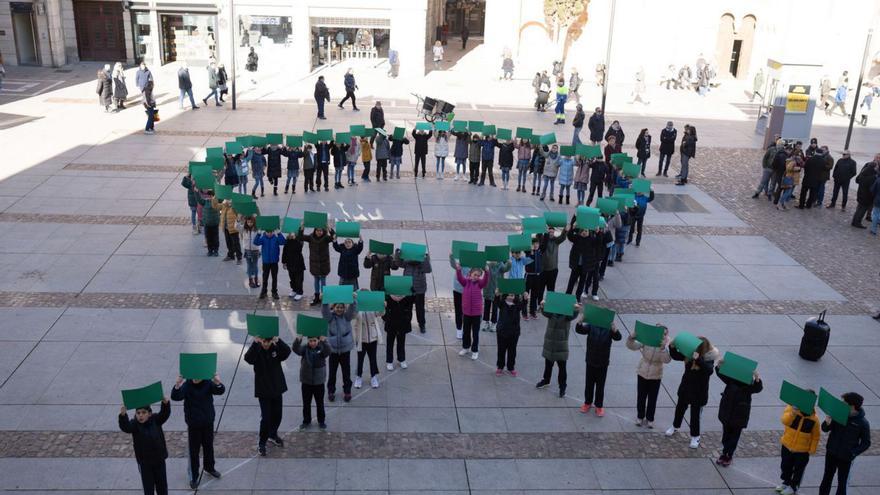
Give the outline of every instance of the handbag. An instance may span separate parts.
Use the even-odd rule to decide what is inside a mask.
[[[154,109],[153,117],[154,121],[155,122],[159,122],[160,120],[159,110],[158,109]]]

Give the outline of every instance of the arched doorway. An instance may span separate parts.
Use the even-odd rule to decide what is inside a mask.
[[[756,17],[750,14],[745,16],[737,26],[735,17],[729,13],[725,13],[720,17],[716,49],[716,62],[719,74],[728,74],[735,78],[743,78],[747,74],[753,47],[756,24]]]

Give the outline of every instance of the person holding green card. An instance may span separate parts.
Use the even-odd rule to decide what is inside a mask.
[[[187,203],[191,213],[191,217],[192,231],[193,235],[198,235],[201,231],[201,225],[198,221],[198,205],[199,194],[194,181],[191,175],[187,174],[183,178],[180,185],[187,190]]]
[[[558,181],[559,187],[559,204],[562,204],[564,196],[566,205],[570,204],[570,196],[571,186],[574,180],[574,170],[575,162],[573,156],[560,156],[559,163]]]
[[[580,301],[585,290],[590,290],[592,300],[599,300],[598,293],[600,277],[600,266],[605,255],[605,238],[601,228],[593,230],[573,228],[566,234],[572,245],[569,257],[569,264],[571,271],[566,290],[567,295],[574,291],[576,299]]]
[[[781,417],[781,422],[784,427],[784,432],[781,438],[781,484],[777,486],[775,491],[783,495],[792,495],[797,493],[807,465],[811,455],[816,453],[821,434],[818,417],[813,409],[809,414],[791,405],[787,405]]]
[[[516,140],[515,147],[517,151],[517,162],[516,166],[518,172],[516,192],[526,192],[526,182],[528,174],[532,151],[530,141],[529,139],[523,139],[521,138]]]
[[[665,326],[657,324],[657,327],[662,328],[662,337],[658,347],[648,346],[637,340],[637,333],[631,333],[628,337],[625,344],[628,349],[641,352],[641,358],[637,367],[637,415],[636,426],[653,428],[656,406],[663,373],[663,366],[671,361],[668,346],[668,330]]]
[[[489,272],[477,267],[471,267],[466,278],[463,273],[460,263],[456,262],[456,279],[462,287],[462,299],[463,331],[462,348],[459,352],[460,357],[470,353],[473,360],[478,360],[479,342],[479,332],[480,318],[483,312],[483,303],[482,290],[488,283],[490,277]]]
[[[559,169],[559,147],[554,143],[547,152],[545,147],[538,148],[544,156],[544,164],[542,177],[543,183],[543,188],[540,195],[540,200],[544,201],[549,188],[550,201],[554,202],[554,189]]]
[[[363,240],[359,237],[356,244],[351,238],[346,238],[341,246],[336,238],[333,241],[333,247],[336,252],[340,253],[337,273],[339,277],[339,285],[352,285],[355,291],[359,290],[358,278],[359,276],[359,268],[358,257],[363,249]]]
[[[411,142],[405,137],[396,140],[393,136],[389,139],[391,143],[389,154],[390,170],[390,174],[392,178],[400,179],[400,167],[402,162],[403,150],[403,145],[407,145]]]
[[[525,313],[528,302],[528,295],[513,294],[499,292],[498,296],[501,302],[499,310],[496,337],[497,345],[496,376],[502,376],[505,366],[510,376],[517,377],[518,373],[515,369],[518,340],[521,332],[520,323],[521,313]]]
[[[190,488],[197,489],[199,482],[199,454],[200,448],[204,456],[204,464],[205,472],[218,479],[222,476],[215,468],[215,462],[213,446],[215,411],[213,401],[213,395],[222,395],[225,391],[225,387],[221,382],[218,374],[214,373],[212,380],[194,379],[185,379],[179,375],[171,394],[171,399],[177,401],[183,401],[185,420],[187,428],[189,459]]]
[[[763,383],[757,371],[753,372],[751,384],[747,384],[721,373],[722,358],[716,365],[716,373],[718,377],[725,385],[719,406],[718,418],[722,425],[722,450],[716,464],[726,467],[730,465],[733,456],[739,442],[742,430],[748,426],[752,400],[752,395],[759,393],[763,390]]]
[[[835,474],[837,474],[838,483],[836,495],[846,495],[850,471],[854,459],[866,451],[871,445],[869,422],[865,418],[865,413],[862,408],[863,398],[859,393],[849,392],[842,395],[843,401],[849,408],[846,424],[842,424],[827,416],[821,426],[822,431],[829,433],[826,445],[826,453],[824,473],[819,489],[819,495],[829,495]]]
[[[335,233],[331,228],[328,233],[324,228],[314,228],[312,232],[308,235],[304,235],[304,225],[301,224],[297,235],[297,239],[308,244],[309,248],[309,270],[314,279],[314,297],[310,304],[312,306],[318,306],[321,302],[321,295],[326,284],[326,277],[330,272],[330,262],[329,245],[335,238]]]
[[[568,343],[570,331],[570,324],[579,314],[581,307],[579,303],[574,304],[574,311],[572,315],[549,313],[544,309],[544,300],[540,305],[543,316],[548,319],[543,342],[542,355],[545,361],[545,365],[542,379],[535,386],[539,389],[549,386],[552,375],[554,362],[558,369],[559,398],[565,397],[567,383],[567,374],[566,365],[569,354],[569,348]]]
[[[456,139],[454,151],[455,172],[454,180],[457,181],[464,176],[467,175],[467,167],[469,139],[470,135],[465,128],[460,130],[453,130],[451,133]]]
[[[654,192],[653,190],[646,194],[637,192],[635,195],[635,199],[637,210],[632,222],[628,237],[627,244],[631,244],[635,235],[636,246],[638,247],[641,241],[643,224],[647,210],[647,206],[649,202],[653,201],[654,197]]]
[[[305,261],[302,253],[304,245],[294,232],[289,232],[285,241],[281,259],[283,268],[288,272],[290,288],[290,292],[289,297],[297,301],[301,300],[304,292],[303,288],[305,268]]]
[[[289,189],[294,195],[296,190],[296,184],[299,174],[300,166],[299,159],[304,157],[304,152],[298,147],[283,146],[281,152],[283,156],[287,157],[286,172],[286,181],[284,190],[284,194],[287,194]]]
[[[413,260],[403,260],[401,256],[401,249],[396,249],[392,266],[394,270],[403,268],[403,275],[412,277],[413,284],[412,287],[415,311],[420,333],[426,333],[425,302],[425,296],[427,289],[427,285],[426,274],[431,273],[432,269],[429,253],[425,252],[424,257],[421,261]]]
[[[376,181],[387,181],[387,166],[390,156],[390,148],[389,141],[383,129],[382,132],[375,132],[369,142],[375,146],[375,157],[377,162],[376,171]],[[393,176],[393,169],[392,171],[392,178]]]
[[[543,263],[543,253],[540,242],[539,237],[532,238],[532,250],[525,254],[533,261],[525,265],[525,275],[529,301],[528,308],[528,312],[523,314],[523,319],[527,321],[531,319],[537,319],[537,307],[539,302],[543,299],[544,289],[544,283],[542,279]]]
[[[364,259],[363,264],[364,268],[370,269],[370,291],[384,291],[384,277],[391,274],[393,262],[392,257],[386,254],[377,253],[373,253],[368,250]],[[375,241],[371,240],[371,245]]]
[[[682,361],[684,365],[684,372],[677,393],[677,401],[674,416],[673,425],[664,433],[668,436],[674,435],[681,426],[685,412],[690,408],[690,419],[689,423],[691,440],[689,446],[693,449],[699,448],[700,438],[700,422],[702,409],[708,401],[709,380],[713,372],[714,362],[719,356],[718,350],[711,344],[707,338],[699,336],[701,342],[691,355],[685,355],[677,349],[674,343],[670,345],[670,355],[673,360]]]
[[[411,321],[412,317],[413,299],[412,295],[396,295],[388,294],[385,300],[386,310],[382,317],[386,334],[386,369],[390,371],[394,370],[394,353],[396,349],[398,363],[402,369],[408,369],[406,358],[405,345],[406,334],[410,333],[412,329]]]
[[[477,131],[470,134],[468,152],[469,180],[468,184],[476,185],[479,177],[480,164],[480,160],[482,153],[482,148],[480,142],[480,135]]]
[[[379,388],[379,382],[378,377],[379,371],[377,357],[377,350],[382,341],[381,331],[378,324],[378,318],[384,314],[384,311],[361,311],[357,319],[354,330],[354,342],[357,353],[357,364],[354,384],[354,388],[360,389],[363,383],[362,376],[365,357],[369,358],[370,373],[371,375],[370,382],[372,388]]]
[[[542,253],[542,261],[543,268],[541,272],[541,280],[543,284],[543,290],[550,291],[555,291],[556,283],[558,275],[558,250],[560,245],[566,240],[569,227],[563,227],[561,231],[549,225],[546,232],[540,235],[540,249]]]
[[[356,291],[353,295],[355,301],[348,305],[339,303],[330,305],[322,304],[322,317],[328,321],[328,340],[331,350],[329,357],[329,379],[327,383],[328,400],[333,403],[335,399],[337,369],[341,367],[342,371],[343,393],[344,402],[349,402],[351,398],[351,389],[352,385],[350,369],[350,354],[354,344],[353,336],[352,321],[357,314]]]
[[[283,393],[287,391],[287,385],[281,363],[289,357],[292,349],[282,340],[276,336],[271,338],[254,337],[253,341],[244,356],[244,360],[254,368],[254,393],[259,402],[261,415],[259,434],[258,452],[262,456],[267,456],[266,443],[271,439],[276,446],[283,447],[284,443],[277,433],[282,420],[283,406]]]
[[[285,237],[273,230],[265,232],[259,232],[253,240],[254,245],[260,246],[261,252],[263,275],[263,286],[259,298],[264,300],[267,296],[268,288],[268,281],[271,274],[272,280],[272,298],[276,300],[279,299],[277,288],[278,265],[280,258],[281,248],[286,242]]]
[[[168,419],[171,413],[170,402],[167,397],[163,397],[161,403],[159,414],[153,415],[150,405],[145,405],[136,409],[134,419],[129,418],[126,406],[122,405],[118,419],[120,430],[132,435],[135,456],[140,474],[144,493],[150,495],[154,492],[158,495],[166,495],[168,490],[165,460],[168,456],[165,438],[162,426]]]
[[[585,390],[584,404],[580,407],[580,412],[586,414],[594,406],[597,417],[604,417],[604,391],[608,368],[610,364],[610,355],[613,342],[621,340],[622,336],[612,321],[608,328],[586,322],[581,322],[576,325],[576,333],[587,336],[585,357],[586,361]]]
[[[204,197],[199,196],[197,200],[202,209],[202,221],[208,253],[207,255],[216,257],[219,256],[219,246],[220,204],[214,199],[214,190],[208,190],[204,192]]]
[[[540,195],[541,185],[541,176],[542,178],[545,162],[545,157],[546,147],[537,143],[533,146],[529,167],[529,171],[532,175],[532,190],[531,195],[536,196]]]
[[[450,267],[453,269],[453,292],[454,314],[456,329],[456,336],[459,341],[463,338],[463,312],[462,308],[463,294],[463,286],[458,280],[455,270],[459,265],[454,253],[450,251],[449,260]],[[466,267],[460,267],[464,277],[467,278],[470,268]]]
[[[321,430],[326,430],[324,400],[324,386],[326,379],[326,360],[332,351],[324,335],[319,337],[307,336],[307,342],[303,344],[302,337],[297,337],[293,342],[292,351],[301,357],[299,379],[300,377],[303,409],[303,420],[299,428],[301,432],[310,426],[312,418],[311,411],[312,398],[316,404],[318,425]]]
[[[499,280],[510,268],[510,261],[501,262],[489,261],[486,268],[489,275],[488,283],[482,290],[484,302],[483,303],[483,331],[494,332],[497,321],[499,305],[501,300],[496,293],[496,288]]]

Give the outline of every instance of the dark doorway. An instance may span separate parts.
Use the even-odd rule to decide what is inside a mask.
[[[19,65],[35,65],[39,63],[38,50],[36,41],[37,37],[35,33],[33,14],[33,3],[16,3],[10,3],[13,32],[17,56]]]
[[[448,33],[456,35],[462,32],[463,26],[467,26],[470,36],[482,36],[484,33],[486,4],[484,0],[446,0],[446,24],[448,28]]]
[[[124,33],[123,7],[121,2],[85,1],[73,1],[76,34],[79,54],[80,59],[84,61],[126,61],[126,56]]]
[[[737,77],[743,41],[741,39],[733,40],[733,45],[730,62],[729,71],[734,77]]]

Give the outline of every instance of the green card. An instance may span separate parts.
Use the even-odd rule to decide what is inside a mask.
[[[597,202],[598,208],[602,214],[613,214],[617,212],[619,207],[619,204],[617,200],[609,198],[599,198]]]
[[[462,267],[475,268],[483,268],[486,264],[486,253],[481,251],[461,250],[459,261]]]
[[[256,203],[252,201],[247,202],[243,201],[239,201],[233,200],[232,205],[233,208],[238,214],[246,216],[251,216],[259,214],[259,209]]]
[[[400,140],[404,139],[406,129],[402,127],[395,127],[392,135],[392,139],[396,140]]]
[[[612,153],[610,156],[611,164],[615,165],[619,165],[627,161],[631,162],[631,158],[625,153]]]
[[[635,339],[644,345],[650,347],[659,347],[663,344],[665,330],[663,327],[647,324],[640,321],[636,321],[635,330]]]
[[[673,344],[678,351],[685,356],[686,359],[690,359],[692,355],[702,343],[702,340],[696,336],[688,332],[681,331],[674,337]]]
[[[304,211],[303,222],[305,228],[317,228],[326,229],[328,222],[328,216],[326,212],[322,212]]]
[[[401,244],[400,251],[400,257],[405,261],[415,261],[422,262],[425,258],[427,251],[427,246],[423,244],[409,243],[405,242]]]
[[[264,147],[268,145],[268,141],[266,137],[264,136],[251,136],[251,142],[252,146],[257,147]]]
[[[450,131],[450,123],[447,121],[437,121],[439,122],[435,122],[434,126],[435,130],[440,131]]]
[[[375,254],[392,255],[394,251],[394,247],[393,243],[386,243],[381,241],[370,239],[369,244],[369,251]]]
[[[280,133],[267,133],[266,135],[267,143],[271,145],[279,145],[283,144],[283,140],[284,136]]]
[[[362,137],[367,135],[366,125],[350,125],[349,131],[351,135]]]
[[[575,295],[551,291],[546,293],[544,304],[544,311],[550,313],[568,316],[574,315],[575,311],[574,306],[577,302]]]
[[[451,250],[453,254],[453,257],[457,259],[460,258],[460,253],[462,250],[477,251],[479,250],[478,243],[466,241],[457,240],[453,240]]]
[[[839,398],[831,394],[825,388],[820,388],[820,392],[818,398],[818,407],[836,422],[844,426],[847,424],[851,408],[848,404]]]
[[[544,216],[539,217],[530,217],[522,219],[522,227],[523,233],[533,234],[542,233],[547,231],[547,222]]]
[[[404,296],[412,294],[412,276],[396,276],[386,275],[384,278],[384,290],[387,295],[400,295]]]
[[[483,131],[484,126],[484,122],[482,121],[468,121],[468,130],[471,132],[478,133],[482,133]]]
[[[492,246],[486,246],[485,251],[487,261],[503,262],[509,260],[510,256],[510,249],[509,245],[494,245]]]
[[[726,376],[748,385],[752,384],[754,380],[753,374],[757,367],[758,363],[752,360],[737,354],[727,351],[724,356],[722,364],[719,368],[719,373]]]
[[[297,334],[307,337],[318,337],[327,335],[328,321],[322,318],[309,316],[302,313],[297,313],[296,328]]]
[[[195,379],[208,380],[212,379],[217,370],[217,353],[179,353],[179,374],[186,379]]]
[[[353,300],[354,285],[342,285],[328,286],[330,285],[323,287],[322,298],[322,302],[325,304],[334,304],[338,303],[345,304],[351,304]]]
[[[497,287],[500,294],[509,294],[518,295],[526,292],[526,288],[525,279],[506,279],[502,278],[497,280]]]
[[[227,154],[235,155],[243,153],[243,146],[238,142],[225,142],[225,150]]]
[[[494,125],[485,124],[483,127],[482,134],[485,136],[492,136],[496,134],[496,126]]]
[[[230,186],[217,184],[214,188],[215,193],[215,197],[220,201],[225,201],[223,200],[231,199],[233,191],[233,186]]]
[[[603,158],[603,153],[599,145],[595,145],[593,146],[589,146],[587,147],[585,156],[590,159],[595,158]]]
[[[143,407],[148,407],[154,403],[162,401],[164,395],[163,393],[161,381],[158,381],[150,385],[140,388],[123,390],[121,391],[124,404],[127,409],[135,409]]]
[[[206,163],[212,170],[217,171],[225,169],[226,162],[223,156],[219,157],[210,157],[206,158]]]
[[[631,178],[638,177],[641,172],[641,165],[634,163],[623,163],[623,174],[627,177]]]
[[[244,147],[248,147],[252,146],[251,143],[251,136],[236,136],[235,141],[239,143]]]
[[[253,197],[249,194],[233,192],[230,199],[234,202],[247,202],[254,203],[255,201]]]
[[[302,136],[292,135],[287,135],[285,138],[285,143],[288,147],[295,148],[301,148],[303,145],[303,141],[304,141]]]
[[[193,174],[192,177],[195,183],[198,188],[203,190],[212,189],[214,185],[215,181],[213,174],[209,168],[203,168],[199,167]]]
[[[223,158],[223,147],[210,147],[206,149],[206,158]]]
[[[516,127],[516,138],[521,139],[527,140],[531,140],[533,135],[533,130],[530,128]]]
[[[576,146],[568,145],[563,145],[559,147],[559,154],[562,156],[571,157],[575,155],[576,154],[575,147]]]
[[[280,220],[279,216],[258,216],[256,219],[256,226],[257,230],[270,231],[280,230]]]
[[[335,142],[337,143],[346,144],[350,143],[351,138],[352,136],[350,132],[337,132],[335,138]]]
[[[431,123],[427,122],[417,122],[415,126],[415,130],[420,131],[431,131],[432,127]]]
[[[360,235],[360,231],[361,227],[359,222],[354,221],[350,222],[335,222],[335,230],[337,237],[346,238],[358,238]]]
[[[557,142],[556,138],[555,133],[551,132],[552,133],[545,134],[541,136],[539,141],[541,145],[549,145],[553,144]]]
[[[468,125],[467,121],[455,120],[457,121],[453,121],[452,126],[453,126],[453,130],[457,132],[466,132],[468,129]]]
[[[508,235],[508,244],[512,252],[521,251],[530,251],[532,248],[532,235],[525,233],[521,234],[512,234]]]
[[[552,227],[562,228],[566,227],[568,220],[567,216],[565,212],[554,212],[548,211],[544,213],[544,217],[546,224]]]
[[[333,141],[333,129],[319,129],[316,134],[318,141]]]
[[[360,290],[357,294],[357,309],[361,312],[380,312],[385,310],[385,292],[379,291]]]
[[[618,202],[618,210],[622,211],[629,207],[633,206],[635,201],[634,196],[628,195],[618,195],[616,192],[615,195],[610,198]]]
[[[248,334],[256,337],[267,338],[275,337],[279,335],[279,318],[276,316],[267,316],[251,314],[247,314],[246,318]]]
[[[302,138],[304,143],[308,143],[315,144],[318,142],[318,138],[317,134],[307,131],[303,131],[303,133]]]
[[[287,233],[297,233],[302,223],[301,219],[289,217],[285,217],[282,228],[282,232]]]
[[[594,230],[599,227],[600,213],[599,209],[582,206],[578,206],[576,214],[576,224],[577,228],[585,230]]]
[[[613,310],[589,304],[584,305],[584,320],[591,325],[607,329],[610,329],[616,314]]]
[[[200,161],[188,161],[188,172],[191,176],[199,170],[209,170],[210,172],[210,168],[206,162]]]
[[[812,415],[817,399],[816,394],[796,386],[787,381],[783,380],[780,392],[779,399],[785,403],[797,408],[806,415]]]
[[[634,179],[632,182],[632,189],[637,193],[645,194],[646,195],[650,193],[651,187],[651,180],[645,179]]]

